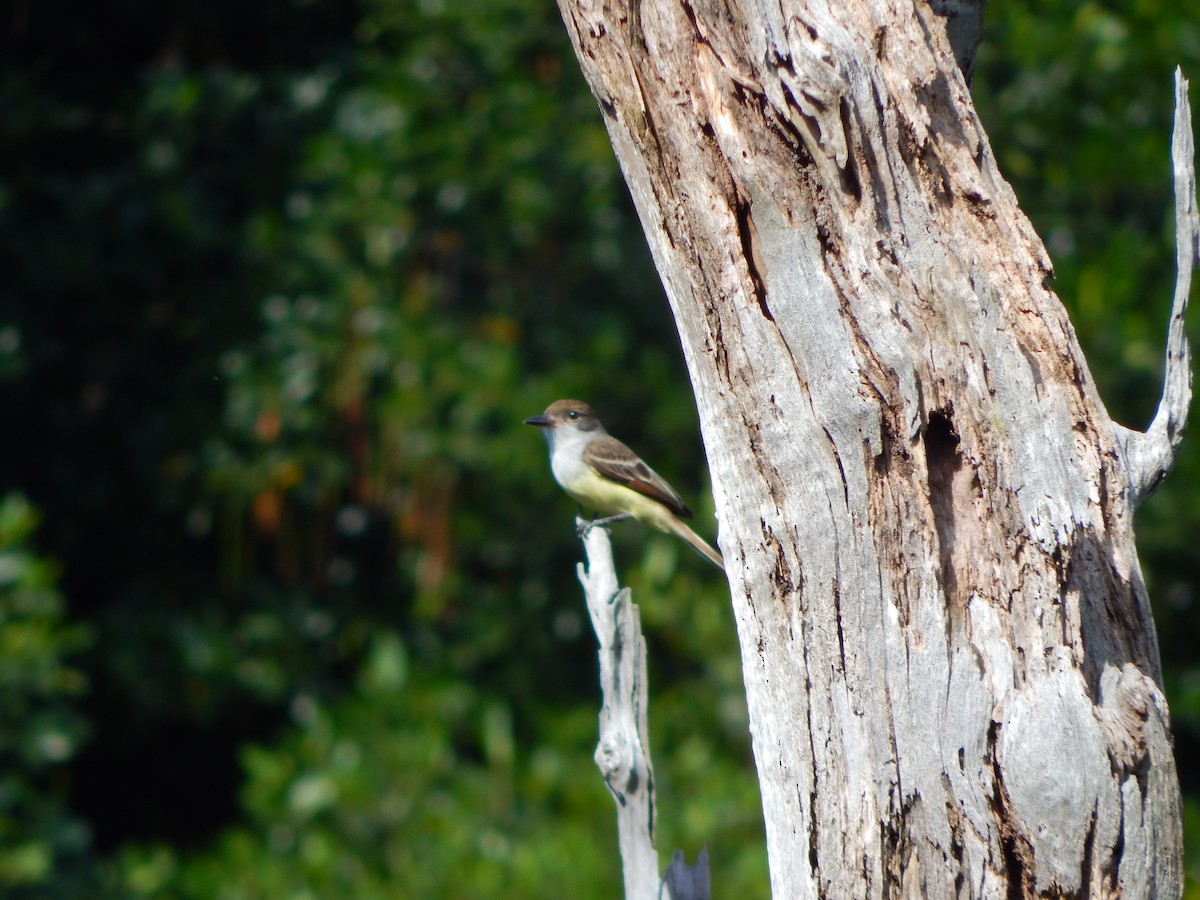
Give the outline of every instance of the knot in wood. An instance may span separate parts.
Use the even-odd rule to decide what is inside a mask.
[[[594,756],[596,764],[607,781],[612,781],[623,772],[632,772],[636,767],[627,741],[606,737],[601,739],[597,746]]]

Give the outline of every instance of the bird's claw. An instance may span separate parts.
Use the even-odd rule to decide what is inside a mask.
[[[580,539],[584,538],[591,529],[595,527],[602,527],[614,522],[630,518],[632,517],[629,513],[621,513],[596,519],[577,522],[577,531]]]

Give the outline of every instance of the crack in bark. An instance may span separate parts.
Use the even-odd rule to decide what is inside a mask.
[[[1118,885],[1120,861],[1124,858],[1125,836],[1125,803],[1122,795],[1120,806],[1120,816],[1121,820],[1117,832],[1117,836],[1112,853],[1101,869],[1102,884]]]
[[[793,596],[797,591],[790,566],[787,560],[783,544],[765,522],[762,523],[764,544],[774,562],[774,566],[770,577],[777,589],[776,596],[785,601]]]
[[[814,786],[809,795],[809,863],[812,876],[817,888],[817,897],[824,897],[819,873],[818,826],[816,812],[816,806],[818,793],[816,787],[817,779],[814,771]]]
[[[818,783],[819,779],[816,762],[817,758],[815,739],[816,729],[813,720],[813,706],[811,701],[805,704],[805,711],[809,748],[809,763],[812,781],[809,793],[809,819],[808,824],[809,864],[813,880],[816,886],[818,896],[823,896],[819,875],[819,857],[818,842],[819,830],[817,818]],[[811,698],[812,690],[812,679],[810,670],[809,643],[803,633],[800,645],[806,684],[806,694]],[[799,795],[800,785],[796,784]]]
[[[839,167],[842,190],[850,195],[856,203],[862,202],[863,188],[855,164],[855,147],[859,146],[859,142],[853,139],[855,132],[853,128],[853,111],[847,97],[843,96],[840,99],[839,112],[843,131],[847,141],[847,157],[845,166]]]
[[[831,583],[831,588],[834,611],[835,623],[838,640],[840,671],[844,680],[847,675],[846,650],[843,623],[841,590],[839,576],[835,574]],[[834,546],[834,570],[836,574],[840,569],[840,552],[838,542],[835,535]]]
[[[766,267],[761,250],[761,241],[753,218],[751,201],[739,187],[735,189],[732,205],[743,255],[747,268],[753,295],[763,316],[773,323],[775,319],[767,301],[766,274]]]
[[[913,794],[902,801],[899,808],[893,810],[885,820],[880,822],[881,856],[880,863],[885,883],[882,896],[906,896],[905,887],[905,876],[908,869],[908,860],[913,856],[914,848],[913,836],[906,824],[920,800],[919,794]]]
[[[1007,895],[1010,900],[1017,900],[1034,895],[1034,878],[1035,862],[1033,849],[1014,813],[998,758],[998,750],[1000,723],[993,720],[988,729],[985,759],[991,762],[994,791],[990,798],[990,802],[999,834],[1004,870],[998,874],[1007,882]]]
[[[962,465],[959,437],[955,431],[950,410],[931,412],[923,433],[930,507],[938,538],[940,561],[940,581],[948,608],[957,600],[959,587],[955,563],[956,523],[954,480]]]
[[[844,502],[849,508],[849,490],[847,477],[837,445],[828,428],[822,425],[822,430],[828,441],[838,469],[843,489],[843,496]]]
[[[1089,898],[1093,896],[1092,889],[1092,880],[1093,858],[1095,851],[1096,830],[1099,807],[1099,800],[1094,805],[1091,815],[1087,824],[1081,866],[1081,874],[1080,889],[1077,895],[1081,898]]]

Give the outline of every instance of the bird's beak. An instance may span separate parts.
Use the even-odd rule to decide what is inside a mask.
[[[536,416],[529,417],[523,420],[524,424],[542,427],[547,427],[551,425],[551,421],[544,415],[538,415]]]

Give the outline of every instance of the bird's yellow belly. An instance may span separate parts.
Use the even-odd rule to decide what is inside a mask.
[[[603,515],[627,513],[645,524],[662,531],[671,532],[668,523],[671,514],[662,504],[613,481],[599,476],[589,468],[575,474],[570,483],[563,483],[562,487],[574,499],[582,505]]]

